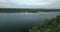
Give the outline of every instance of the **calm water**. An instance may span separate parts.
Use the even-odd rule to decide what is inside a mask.
[[[44,19],[49,18],[47,19],[55,18],[57,16],[55,15],[60,15],[60,12],[45,12],[33,13],[29,13],[25,12],[27,13],[0,13],[0,30],[4,30],[7,31],[8,30],[8,32],[10,28],[9,27],[21,27],[22,30],[22,27],[29,27],[38,23],[39,22],[40,23],[44,21]],[[9,29],[7,29],[7,28],[8,28]],[[11,28],[11,29],[12,29],[13,28]]]

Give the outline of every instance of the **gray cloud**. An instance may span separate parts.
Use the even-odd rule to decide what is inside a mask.
[[[0,8],[47,8],[52,9],[50,8],[56,9],[60,9],[60,0],[0,0]]]

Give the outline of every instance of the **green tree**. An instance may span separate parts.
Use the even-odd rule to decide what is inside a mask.
[[[59,15],[55,18],[50,19],[52,20],[45,19],[44,23],[40,25],[39,24],[35,26],[32,28],[32,32],[37,32],[38,28],[41,32],[60,32],[60,15]]]

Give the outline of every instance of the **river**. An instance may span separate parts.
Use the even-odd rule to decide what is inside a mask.
[[[55,18],[57,15],[60,15],[60,12],[38,12],[38,13],[28,13],[27,11],[26,13],[0,13],[0,30],[4,32],[6,31],[8,32],[8,31],[12,31],[12,28],[11,27],[15,27],[15,28],[13,28],[14,30],[17,27],[19,28],[20,27],[23,30],[22,28],[25,27],[26,28],[26,27],[29,27],[41,22],[40,23],[44,21],[44,19],[48,18],[47,19]],[[9,30],[7,31],[7,30]],[[10,27],[10,28],[9,27]]]

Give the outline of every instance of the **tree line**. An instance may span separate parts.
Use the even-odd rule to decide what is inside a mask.
[[[7,13],[11,12],[9,13],[14,12],[12,13],[17,12],[60,12],[60,9],[19,9],[7,8],[0,8],[0,12],[7,12]]]

